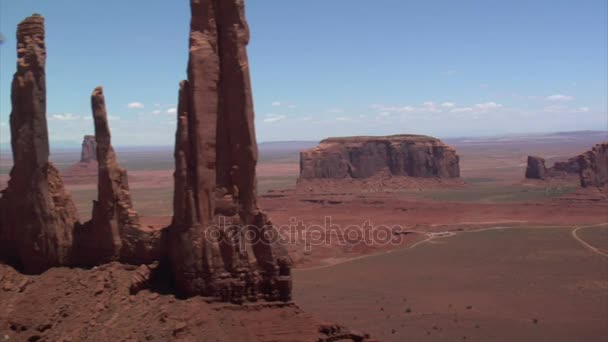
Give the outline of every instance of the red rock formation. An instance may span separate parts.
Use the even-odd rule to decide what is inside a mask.
[[[580,170],[578,161],[578,157],[572,157],[566,161],[560,162],[556,162],[548,171],[549,175],[555,176],[573,174],[579,175]]]
[[[591,150],[579,156],[578,158],[580,173],[580,181],[582,187],[602,187],[608,185],[608,142],[604,142],[594,146]]]
[[[358,179],[368,178],[386,170],[391,174],[399,176],[456,178],[460,176],[459,163],[459,158],[454,149],[437,139],[431,137],[414,135],[397,135],[384,137],[360,137],[330,138],[322,141],[318,147],[301,153],[300,158],[300,179],[307,179],[326,178],[333,179],[349,178]]]
[[[33,15],[20,23],[17,32],[18,51],[17,68],[12,85],[11,140],[14,164],[10,174],[10,181],[0,200],[0,256],[21,266],[26,273],[39,273],[53,266],[64,265],[69,262],[72,241],[73,227],[77,219],[76,210],[71,198],[64,188],[62,180],[57,170],[49,161],[49,148],[46,118],[46,94],[45,71],[46,52],[45,47],[44,19],[38,15]]]
[[[98,169],[96,152],[97,146],[94,135],[85,135],[82,144],[81,157],[80,161],[62,171],[64,182],[69,185],[74,184],[93,184],[97,183],[97,177]]]
[[[94,135],[85,135],[82,143],[81,158],[80,163],[88,163],[97,160],[97,145],[96,140]]]
[[[140,230],[139,217],[133,206],[130,194],[126,170],[119,166],[111,141],[111,135],[108,123],[104,96],[102,87],[97,87],[93,92],[91,100],[93,116],[95,126],[96,158],[98,162],[98,200],[94,201],[92,219],[77,230],[77,236],[75,246],[80,264],[97,264],[114,260],[121,260],[125,262],[142,259],[146,260],[145,252],[136,246],[145,241]]]
[[[547,170],[544,159],[540,157],[534,156],[528,156],[527,162],[526,175],[525,173],[526,178],[531,179],[545,179],[547,174]]]
[[[208,296],[219,300],[238,302],[263,298],[269,300],[289,300],[291,296],[290,265],[285,250],[267,239],[266,233],[276,233],[266,215],[258,209],[256,198],[256,180],[257,146],[254,128],[254,116],[246,46],[249,40],[249,30],[245,19],[243,0],[191,0],[191,12],[190,53],[188,67],[188,80],[180,84],[175,155],[176,164],[174,204],[175,215],[169,231],[169,253],[177,287],[183,294]],[[245,235],[253,237],[254,241],[245,240]]]

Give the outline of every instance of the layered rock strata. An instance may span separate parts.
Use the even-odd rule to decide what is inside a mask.
[[[256,197],[256,176],[255,171],[258,155],[254,126],[254,117],[248,61],[246,49],[249,39],[249,30],[244,14],[243,0],[191,0],[190,53],[188,67],[188,80],[180,83],[175,153],[176,168],[175,173],[174,216],[168,235],[169,256],[178,291],[186,295],[202,295],[223,301],[242,302],[246,300],[255,301],[259,299],[288,301],[291,297],[290,261],[284,248],[273,241],[277,233],[266,214],[258,209]]]
[[[60,174],[49,160],[49,146],[46,116],[46,91],[45,70],[46,54],[44,20],[39,14],[27,18],[18,25],[17,36],[18,49],[17,70],[13,79],[11,94],[12,111],[10,115],[11,143],[14,165],[10,173],[10,180],[0,199],[0,256],[18,265],[27,273],[39,273],[50,267],[67,264],[70,259],[74,223],[78,221],[75,207],[70,196],[65,190]]]
[[[459,157],[456,153],[455,149],[432,137],[416,135],[397,135],[384,137],[357,137],[331,138],[321,141],[320,145],[313,149],[301,152],[300,159],[300,179],[342,179],[347,178],[362,179],[371,177],[383,171],[387,171],[393,176],[426,177],[455,178],[460,177]]]

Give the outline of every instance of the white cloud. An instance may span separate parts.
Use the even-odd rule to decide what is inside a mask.
[[[586,113],[590,112],[590,108],[588,107],[580,107],[578,108],[577,108],[573,110],[572,109],[572,113]]]
[[[457,70],[448,70],[442,73],[445,75],[450,76],[451,76],[457,73]]]
[[[347,117],[341,116],[342,117],[337,117],[336,120],[339,121],[349,121],[351,120]]]
[[[344,111],[343,109],[339,108],[330,108],[332,109],[327,109],[326,112],[331,113],[335,113],[333,114],[339,113],[343,113]]]
[[[175,114],[177,113],[177,109],[175,108],[171,108],[167,110],[167,114]]]
[[[377,104],[373,104],[375,105],[371,105],[371,108],[376,110],[380,112],[401,113],[408,112],[412,112],[416,110],[417,109],[411,106],[392,106]]]
[[[142,109],[144,108],[144,104],[140,102],[132,102],[127,105],[128,108],[135,109]]]
[[[269,114],[267,114],[263,121],[267,123],[272,123],[280,121],[286,118],[286,116],[285,115]]]
[[[469,107],[463,107],[461,108],[455,108],[451,110],[450,111],[450,112],[455,113],[461,113],[472,112],[473,110],[473,108]]]
[[[483,111],[495,109],[503,107],[503,105],[493,102],[487,102],[485,103],[480,103],[475,105],[476,108]]]
[[[423,107],[419,109],[420,111],[429,112],[441,112],[440,106],[434,102],[432,101],[428,101],[423,103]]]
[[[445,102],[441,104],[442,107],[451,108],[455,106],[455,103],[449,102]]]
[[[557,94],[556,95],[552,95],[547,97],[546,99],[550,101],[561,102],[571,101],[574,100],[574,97],[569,95]]]
[[[298,108],[297,107],[297,106],[293,104],[291,104],[287,106],[287,108],[292,109]]]
[[[273,101],[271,105],[276,107],[281,106],[281,102],[279,101],[275,101],[274,103]]]
[[[152,111],[152,114],[156,115],[161,114],[161,110],[156,110]]]
[[[54,120],[61,121],[72,121],[81,120],[82,118],[82,116],[73,114],[71,113],[62,113],[60,114],[54,114],[50,117]]]
[[[555,105],[551,106],[548,106],[543,108],[543,110],[544,112],[553,113],[563,112],[566,108],[567,107],[562,106]]]

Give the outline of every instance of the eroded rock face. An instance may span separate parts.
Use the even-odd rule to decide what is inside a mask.
[[[547,170],[544,159],[540,157],[534,156],[528,156],[527,162],[526,175],[525,173],[526,178],[531,179],[545,179],[547,174]]]
[[[459,163],[459,157],[454,149],[437,139],[431,137],[414,135],[398,135],[383,137],[362,137],[330,138],[322,141],[318,147],[300,153],[300,179],[338,179],[345,178],[362,179],[371,177],[382,171],[388,170],[394,176],[458,178],[460,176]]]
[[[608,142],[604,142],[594,146],[591,150],[579,156],[578,158],[580,173],[580,181],[582,187],[602,187],[608,185]]]
[[[92,162],[97,160],[97,145],[96,140],[94,135],[85,135],[82,143],[81,158],[80,163],[87,163]]]
[[[173,223],[169,230],[169,255],[178,290],[187,295],[203,295],[223,301],[291,300],[290,262],[285,249],[268,239],[265,232],[277,234],[266,214],[258,209],[256,198],[256,176],[255,171],[258,155],[254,126],[254,116],[246,46],[249,40],[249,31],[244,14],[243,0],[191,0],[191,23],[188,80],[180,84],[175,154],[176,167]]]
[[[98,163],[98,199],[94,201],[92,219],[77,230],[77,242],[76,247],[79,263],[90,264],[97,264],[114,260],[120,260],[127,261],[134,257],[134,253],[136,241],[129,242],[126,238],[129,232],[138,232],[140,227],[138,214],[133,208],[128,182],[127,173],[118,163],[111,142],[111,135],[108,123],[104,96],[102,87],[97,87],[93,92],[91,99],[92,109],[95,128],[96,156]]]
[[[549,170],[549,174],[554,175],[574,174],[579,175],[580,169],[578,161],[578,157],[574,157],[562,162],[556,162]]]
[[[51,267],[69,263],[74,225],[77,221],[77,212],[70,196],[65,190],[62,179],[57,170],[49,161],[49,148],[46,115],[46,98],[45,65],[46,60],[44,19],[38,15],[33,15],[20,23],[17,32],[18,51],[17,70],[14,76],[11,90],[12,110],[10,117],[11,141],[14,164],[10,174],[10,180],[0,199],[0,255],[22,268],[27,273],[39,273]]]

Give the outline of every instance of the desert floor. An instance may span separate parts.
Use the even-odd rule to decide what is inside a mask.
[[[577,155],[602,140],[602,135],[582,134],[526,137],[447,140],[461,156],[461,181],[408,180],[402,187],[387,190],[370,186],[354,191],[351,183],[332,185],[318,192],[296,184],[299,170],[298,151],[315,143],[268,149],[261,143],[261,158],[258,167],[259,204],[291,240],[287,245],[295,264],[294,299],[307,313],[365,331],[382,341],[604,341],[608,333],[608,203],[605,192],[579,189],[577,176],[543,181],[524,180],[525,162],[528,155],[542,155],[549,163]],[[122,166],[127,169],[134,202],[145,226],[162,227],[171,221],[173,151],[166,149],[117,150]],[[95,174],[66,175],[65,181],[76,202],[81,220],[88,219],[96,195]],[[361,236],[338,236],[346,226],[364,226],[367,221],[373,229],[384,225],[390,233],[391,243],[366,243]],[[298,239],[291,227],[295,222],[323,227],[314,241]],[[78,160],[79,150],[53,153],[52,159],[60,169],[66,170]],[[6,183],[10,163],[5,152],[0,158],[0,187]],[[338,229],[325,230],[327,220]]]

